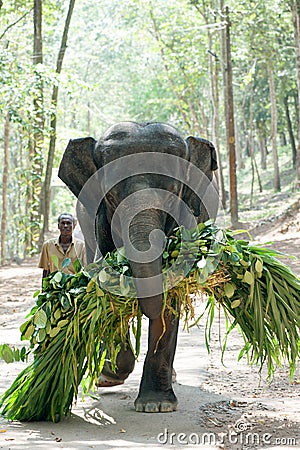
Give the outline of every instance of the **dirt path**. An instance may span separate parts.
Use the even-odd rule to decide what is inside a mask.
[[[199,329],[193,328],[190,334],[180,331],[175,363],[177,378],[174,388],[179,400],[179,410],[170,414],[156,414],[136,413],[133,408],[133,402],[137,394],[144,356],[146,349],[147,323],[145,319],[141,356],[132,375],[124,386],[97,390],[98,399],[86,397],[84,402],[79,398],[70,417],[57,424],[47,423],[10,423],[0,418],[0,448],[13,449],[112,449],[133,449],[202,448],[240,450],[269,448],[282,449],[291,448],[300,450],[300,367],[293,382],[289,382],[287,367],[278,369],[270,386],[265,380],[265,372],[261,378],[256,368],[250,368],[244,360],[237,362],[237,357],[242,345],[241,338],[237,333],[229,339],[223,366],[220,361],[218,326],[217,322],[211,344],[211,354],[207,353],[204,343],[204,323]],[[35,268],[36,261],[31,260],[19,266],[15,265],[0,268],[0,343],[18,344],[19,340],[18,328],[33,304],[32,294],[40,287],[41,271]],[[287,221],[254,231],[253,236],[260,241],[274,240],[273,246],[287,253],[300,257],[300,241],[297,214],[293,214],[293,220]],[[8,364],[0,361],[0,394],[8,387],[24,365],[20,363]],[[286,259],[295,271],[300,275],[300,261]]]

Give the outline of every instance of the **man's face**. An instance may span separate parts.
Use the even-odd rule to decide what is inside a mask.
[[[58,228],[60,231],[61,235],[66,236],[72,236],[73,231],[74,229],[74,225],[72,220],[71,217],[67,216],[62,216],[58,224]]]

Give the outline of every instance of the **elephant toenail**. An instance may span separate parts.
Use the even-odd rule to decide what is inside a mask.
[[[135,411],[138,412],[144,412],[144,405],[141,403],[136,403],[135,406]]]
[[[160,406],[160,411],[163,412],[171,412],[176,411],[177,407],[177,404],[175,404],[168,402],[162,402]]]
[[[154,413],[155,413],[159,412],[159,405],[156,403],[150,402],[152,403],[147,403],[145,406],[145,412]]]

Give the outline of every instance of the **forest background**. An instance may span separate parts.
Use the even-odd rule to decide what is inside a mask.
[[[278,213],[274,193],[283,192],[286,206],[299,198],[300,167],[300,0],[165,0],[161,2],[146,0],[103,0],[95,2],[88,0],[0,0],[0,141],[0,194],[1,243],[0,264],[36,253],[59,213],[75,210],[75,199],[57,178],[57,169],[68,139],[89,136],[98,139],[111,124],[124,120],[167,122],[177,127],[184,136],[195,135],[212,140],[217,147],[221,198],[231,226],[238,226],[239,221],[258,220]],[[275,201],[266,211],[256,210],[258,202],[272,196]]]

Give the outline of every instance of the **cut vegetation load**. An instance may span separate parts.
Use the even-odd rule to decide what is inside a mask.
[[[34,359],[19,375],[0,399],[1,414],[12,421],[48,420],[57,421],[70,412],[81,383],[83,392],[88,392],[100,375],[105,359],[110,359],[114,368],[117,355],[122,343],[132,346],[138,356],[141,330],[141,314],[133,285],[130,281],[130,266],[122,248],[109,254],[102,260],[83,268],[77,267],[78,273],[71,275],[58,271],[51,273],[43,282],[43,292],[36,292],[36,305],[21,328],[21,340],[30,340],[30,347],[26,353]],[[217,308],[224,310],[227,330],[222,344],[225,352],[228,334],[237,326],[245,341],[239,356],[247,355],[249,363],[267,364],[269,377],[273,374],[276,365],[288,361],[292,377],[300,351],[300,280],[279,258],[281,254],[269,248],[253,245],[249,241],[236,239],[231,231],[221,229],[209,222],[192,230],[178,228],[171,237],[167,238],[163,258],[163,271],[168,274],[170,267],[183,267],[181,280],[171,279],[176,270],[165,278],[164,311],[173,310],[175,300],[180,303],[181,315],[186,327],[197,326],[204,315],[206,322],[205,328],[206,344],[209,349],[210,334]],[[200,302],[206,302],[204,312],[197,317],[194,307]],[[128,343],[128,327],[135,339],[134,343]],[[8,360],[9,350],[7,346],[2,346]],[[117,288],[124,296],[115,294]]]

